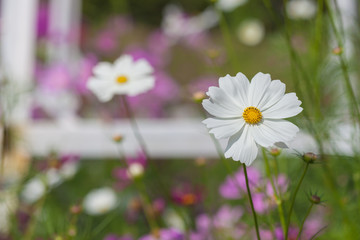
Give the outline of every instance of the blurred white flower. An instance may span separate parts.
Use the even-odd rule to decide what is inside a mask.
[[[111,188],[107,187],[97,189],[93,190],[87,194],[83,202],[83,206],[85,211],[86,212],[90,215],[99,215],[104,214],[111,210],[115,208],[117,203],[117,197],[115,193]]]
[[[238,7],[245,4],[249,0],[218,0],[216,4],[217,7],[222,10],[228,12],[232,11]]]
[[[203,100],[202,105],[214,117],[205,119],[203,123],[209,128],[211,133],[218,139],[225,138],[229,138],[228,144],[225,153],[225,157],[244,163],[248,166],[255,160],[258,152],[258,145],[265,147],[269,147],[278,142],[286,142],[292,140],[299,130],[297,126],[283,119],[291,117],[296,115],[302,111],[301,104],[295,93],[291,93],[285,94],[285,84],[278,80],[271,81],[271,76],[260,72],[253,77],[251,84],[244,74],[239,73],[234,77],[228,75],[219,79],[219,87],[210,87],[207,94],[210,98]]]
[[[93,69],[94,76],[89,78],[86,86],[97,96],[100,101],[104,102],[108,101],[116,94],[134,96],[147,91],[154,87],[155,79],[152,74],[154,70],[150,64],[144,59],[134,61],[133,57],[129,55],[124,55],[120,57],[112,64],[105,62],[98,63]]]
[[[286,11],[289,18],[294,19],[310,19],[314,17],[316,13],[317,8],[315,2],[310,0],[292,0],[287,3],[286,7]]]
[[[164,221],[168,227],[177,229],[178,230],[184,232],[186,231],[186,227],[185,223],[183,219],[174,209],[170,208],[165,211],[163,216],[164,220]]]
[[[63,181],[63,179],[61,175],[60,175],[58,170],[54,168],[50,168],[46,173],[46,184],[50,187],[54,187],[62,183]]]
[[[265,35],[265,28],[263,24],[260,20],[256,19],[250,19],[242,22],[237,29],[236,34],[240,42],[241,42],[246,45],[250,46],[254,46],[260,43],[263,39]]]
[[[131,178],[136,178],[142,176],[144,172],[144,168],[142,164],[138,163],[132,163],[134,164],[130,164],[127,171],[127,175]]]
[[[30,179],[25,185],[22,191],[21,196],[24,201],[29,204],[31,204],[35,202],[41,198],[42,197],[43,197],[46,191],[46,185],[44,181],[39,177],[35,177],[31,179]]]
[[[208,8],[198,15],[191,17],[186,16],[182,9],[175,5],[168,5],[164,11],[164,15],[162,25],[162,29],[166,36],[175,41],[176,41],[184,37],[202,33],[207,30],[215,26],[218,22],[219,18],[217,12],[212,8]]]
[[[77,172],[79,168],[79,164],[76,162],[66,162],[68,163],[64,163],[59,170],[59,174],[65,179],[70,179],[74,177]]]

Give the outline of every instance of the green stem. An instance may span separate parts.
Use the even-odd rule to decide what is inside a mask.
[[[137,122],[131,109],[127,101],[127,100],[126,96],[122,95],[121,94],[121,99],[123,103],[126,114],[129,119],[135,136],[142,150],[148,159],[149,157],[149,156],[145,142],[144,138],[143,137],[140,132]]]
[[[246,166],[244,163],[242,163],[244,172],[245,179],[246,183],[247,191],[248,194],[251,207],[254,220],[256,231],[257,239],[260,240],[261,238],[260,239],[259,229],[258,225],[257,218],[253,203],[251,192],[250,190],[248,178]]]
[[[262,148],[263,157],[265,161],[266,172],[267,176],[270,181],[274,194],[276,199],[276,203],[278,207],[277,209],[278,209],[280,220],[283,232],[285,234],[286,225],[285,224],[285,218],[283,208],[282,199],[280,198],[274,183],[273,178],[271,174],[270,168],[269,161],[264,148]]]
[[[300,227],[299,232],[296,239],[301,239],[301,235],[303,228],[305,222],[310,213],[312,208],[314,204],[312,202],[310,206],[311,207],[309,207],[303,220]]]
[[[305,176],[309,166],[309,163],[306,163],[306,165],[299,181],[296,188],[291,200],[291,206],[290,204],[289,215],[287,221],[286,229],[285,234],[285,240],[289,239],[288,238],[288,232],[291,219],[291,217],[295,201],[296,197],[297,194],[299,190]]]

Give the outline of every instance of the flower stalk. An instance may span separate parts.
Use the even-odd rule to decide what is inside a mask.
[[[283,232],[285,233],[286,226],[285,222],[285,218],[283,208],[282,200],[276,189],[273,179],[270,169],[269,161],[264,148],[262,148],[263,157],[265,162],[266,172],[268,178],[271,184],[276,200],[277,208],[278,208],[279,216]],[[280,191],[279,192],[280,194]]]
[[[310,162],[307,162],[303,172],[297,185],[291,200],[291,203],[289,211],[289,215],[287,221],[285,235],[285,240],[289,239],[288,238],[288,234],[291,218],[296,197],[302,183],[308,169]]]
[[[121,100],[123,104],[125,111],[126,114],[129,119],[135,136],[141,148],[147,159],[149,159],[149,155],[147,149],[144,138],[143,137],[140,132],[137,122],[131,109],[128,103],[127,99],[125,95],[121,95]]]
[[[309,207],[303,220],[300,227],[299,232],[296,239],[299,240],[297,239],[301,239],[301,235],[303,228],[305,222],[311,211],[314,204],[315,203],[311,203],[310,207]]]
[[[246,183],[247,191],[249,198],[249,200],[251,207],[254,220],[256,232],[257,238],[258,240],[262,239],[260,237],[258,223],[256,214],[253,203],[251,192],[250,190],[248,177],[247,172],[246,166],[243,162],[242,166],[243,165],[244,174]]]

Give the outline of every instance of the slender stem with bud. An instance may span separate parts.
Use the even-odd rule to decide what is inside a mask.
[[[286,229],[285,234],[285,240],[289,239],[288,238],[289,224],[290,226],[291,217],[295,201],[296,197],[297,194],[299,190],[305,176],[308,169],[310,163],[308,162],[307,162],[303,172],[297,185],[294,193],[291,200],[291,203],[289,211],[289,215],[287,221]]]

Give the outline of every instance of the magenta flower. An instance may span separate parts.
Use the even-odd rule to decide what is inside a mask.
[[[97,59],[93,54],[85,56],[81,61],[80,61],[76,79],[74,80],[75,88],[76,92],[82,95],[89,93],[89,91],[86,86],[88,80],[92,75],[92,70],[97,63]]]
[[[95,46],[98,51],[105,53],[110,53],[118,46],[119,42],[115,33],[110,29],[105,29],[99,33],[95,39]]]
[[[193,186],[189,184],[185,184],[177,186],[172,190],[172,198],[174,202],[180,205],[189,206],[194,205],[198,203],[202,200],[202,194],[199,188]]]
[[[103,240],[133,240],[135,239],[130,236],[123,236],[121,237],[114,234],[110,234],[106,236]]]
[[[153,234],[149,234],[141,237],[139,240],[160,240],[158,239],[165,240],[185,240],[185,238],[184,234],[177,230],[172,228],[168,228],[170,229],[162,229],[158,232],[158,236],[154,236]]]
[[[69,89],[71,85],[71,74],[68,68],[63,64],[56,64],[52,65],[43,67],[40,67],[36,73],[37,82],[38,82],[40,88],[47,92],[58,92],[64,90]]]
[[[237,239],[245,234],[245,226],[241,224],[241,218],[243,214],[243,210],[239,207],[232,207],[224,204],[212,218],[205,214],[199,215],[196,219],[196,231],[192,232],[190,239],[193,240],[212,240],[215,233],[215,236],[219,235],[224,238],[225,237]]]
[[[44,38],[47,36],[48,32],[49,13],[49,8],[47,3],[46,5],[43,1],[39,6],[37,14],[37,37],[40,38]]]
[[[222,197],[229,199],[238,199],[242,197],[244,192],[245,194],[246,192],[246,184],[244,174],[242,169],[241,169],[236,173],[234,175],[235,180],[230,176],[227,177],[225,181],[220,187],[219,191]],[[249,182],[251,189],[260,185],[262,179],[260,171],[253,167],[249,167],[248,170]]]

